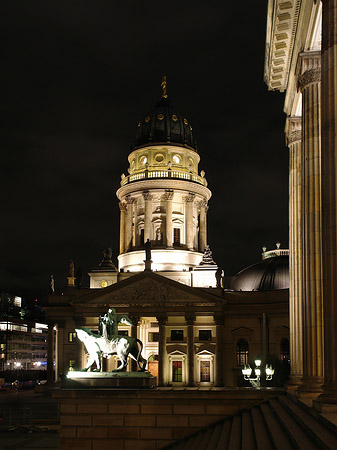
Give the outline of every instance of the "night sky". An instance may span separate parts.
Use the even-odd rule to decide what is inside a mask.
[[[215,260],[229,276],[260,260],[263,244],[271,250],[279,239],[285,249],[288,245],[288,153],[284,137],[283,93],[269,92],[263,80],[267,2],[181,1],[68,1],[8,1],[1,2],[9,8],[1,17],[0,29],[3,55],[0,75],[2,82],[1,111],[1,246],[0,289],[14,293],[41,296],[48,291],[50,273],[54,273],[56,290],[65,286],[70,258],[86,273],[101,261],[103,248],[111,245],[116,265],[119,245],[119,209],[116,194],[122,172],[127,173],[129,152],[136,135],[137,122],[151,110],[161,95],[160,83],[163,75],[167,76],[169,101],[192,123],[201,159],[199,170],[205,170],[212,196],[208,216],[208,239]]]

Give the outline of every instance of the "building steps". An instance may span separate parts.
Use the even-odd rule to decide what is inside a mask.
[[[281,450],[315,450],[320,449],[337,450],[337,427],[311,408],[293,396],[288,393],[284,395],[279,395],[263,402],[230,418],[220,421],[178,441],[165,447],[165,449],[180,450],[270,450],[274,449]]]

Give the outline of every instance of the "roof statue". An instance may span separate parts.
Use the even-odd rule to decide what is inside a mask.
[[[69,265],[69,275],[70,277],[74,277],[75,276],[74,273],[74,263],[72,259],[71,258]]]
[[[163,77],[161,85],[163,93],[162,94],[162,98],[166,98],[168,97],[167,92],[167,85],[166,76],[163,76]]]
[[[49,281],[50,289],[50,293],[53,294],[55,293],[55,283],[54,278],[52,273],[50,276],[50,283]]]
[[[202,260],[200,263],[200,265],[214,265],[216,264],[213,259],[212,252],[209,245],[208,244],[205,246],[204,253],[202,259]]]

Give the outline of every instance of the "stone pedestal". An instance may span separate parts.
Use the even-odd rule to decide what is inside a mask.
[[[76,277],[69,277],[71,276],[67,277],[68,282],[67,287],[75,287],[75,283]]]
[[[68,373],[67,377],[62,380],[61,385],[64,388],[120,388],[139,389],[144,388],[148,389],[156,387],[156,377],[152,376],[149,372],[122,372],[118,373],[114,372],[87,372],[73,371]]]

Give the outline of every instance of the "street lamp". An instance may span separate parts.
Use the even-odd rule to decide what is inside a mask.
[[[255,376],[251,377],[253,370],[250,366],[251,365],[245,365],[243,369],[242,368],[242,373],[244,377],[245,380],[250,382],[250,384],[254,387],[260,387],[261,373],[261,360],[255,360],[254,362],[255,366],[254,371]],[[268,381],[269,381],[273,378],[274,370],[271,365],[266,364],[264,370],[267,382]]]

